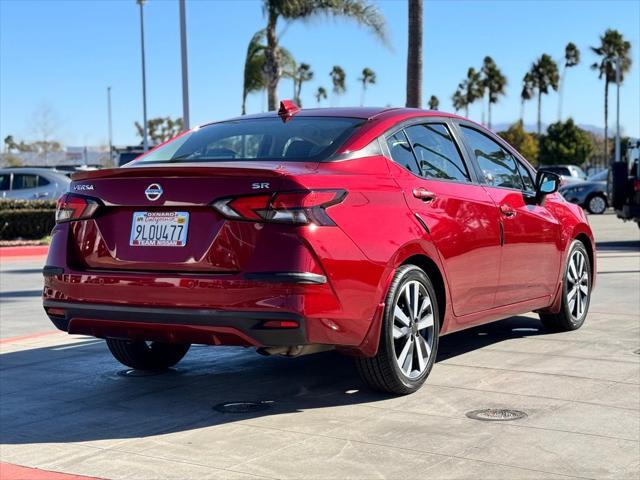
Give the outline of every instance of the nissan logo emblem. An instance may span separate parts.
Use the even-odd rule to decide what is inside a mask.
[[[155,183],[153,183],[146,188],[145,193],[146,196],[148,200],[153,201],[154,201],[160,198],[163,192],[162,188],[159,184]]]

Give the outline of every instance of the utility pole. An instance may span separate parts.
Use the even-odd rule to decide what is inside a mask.
[[[184,130],[189,130],[190,126],[189,111],[188,73],[187,45],[186,24],[186,0],[179,0],[180,22],[181,59],[182,75],[182,89],[183,111],[183,126]]]
[[[111,98],[111,89],[110,85],[107,89],[107,96],[108,118],[108,132],[109,154],[109,159],[110,167],[113,160],[113,150],[112,127],[112,121]]]
[[[144,32],[144,25],[143,6],[146,0],[136,0],[136,1],[140,8],[140,20],[141,42],[142,77],[143,106],[143,151],[147,152],[148,150],[147,117],[146,86],[146,78],[145,55]]]
[[[615,149],[615,161],[618,162],[621,160],[620,129],[620,80],[621,82],[620,73],[620,58],[619,55],[616,59],[616,88],[617,92],[616,101],[616,126]]]

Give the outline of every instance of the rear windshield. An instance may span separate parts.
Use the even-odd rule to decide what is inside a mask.
[[[223,122],[204,126],[172,141],[131,164],[152,163],[237,161],[250,160],[322,161],[329,158],[363,121],[363,119],[327,117],[294,117],[285,123],[278,117]]]

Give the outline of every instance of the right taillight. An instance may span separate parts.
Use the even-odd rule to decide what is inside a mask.
[[[253,195],[230,197],[217,200],[213,203],[213,207],[224,216],[231,219],[265,222],[283,223],[300,225],[313,224],[327,226],[336,225],[326,212],[326,208],[339,203],[346,197],[346,190],[310,190],[306,191],[278,192],[273,194],[263,195]]]
[[[56,213],[56,223],[60,223],[69,221],[86,219],[92,217],[97,210],[100,204],[96,199],[79,195],[69,193],[60,197],[57,202]]]

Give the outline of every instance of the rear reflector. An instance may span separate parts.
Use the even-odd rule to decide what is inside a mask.
[[[231,219],[265,222],[285,223],[302,225],[311,224],[329,226],[336,225],[326,213],[327,207],[340,203],[346,197],[346,190],[312,190],[310,191],[278,192],[273,194],[230,197],[217,200],[213,203],[213,207],[224,216]]]
[[[265,328],[298,328],[299,326],[298,322],[290,320],[272,320],[263,322],[262,327]]]
[[[58,308],[47,308],[47,310],[46,310],[48,315],[55,316],[63,317],[65,316],[65,312],[64,309]]]
[[[76,220],[80,220],[89,218],[93,216],[99,207],[99,202],[95,199],[75,194],[67,193],[59,198],[57,202],[56,215],[56,222],[58,223]]]

